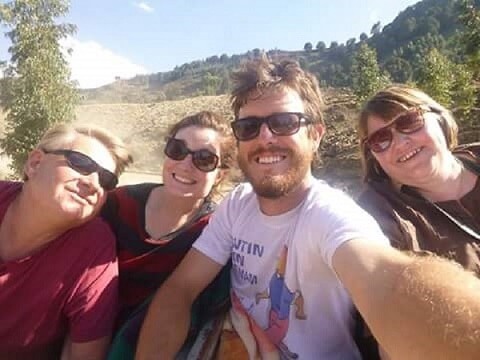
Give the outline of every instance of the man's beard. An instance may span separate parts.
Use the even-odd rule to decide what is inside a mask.
[[[290,158],[290,166],[288,170],[282,174],[270,175],[266,175],[260,179],[256,179],[249,167],[249,160],[253,161],[254,156],[248,154],[246,158],[238,155],[238,162],[239,166],[247,180],[250,182],[255,192],[258,196],[271,199],[275,199],[287,195],[302,183],[311,165],[313,155],[309,153],[302,154],[296,151],[289,149],[278,148]],[[262,150],[258,149],[253,153],[258,154],[268,149]],[[267,150],[275,150],[270,148]]]

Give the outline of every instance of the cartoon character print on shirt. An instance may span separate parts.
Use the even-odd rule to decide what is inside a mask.
[[[303,308],[304,302],[303,297],[300,291],[291,291],[285,282],[285,278],[288,250],[287,246],[283,246],[277,264],[276,271],[271,278],[268,289],[261,293],[256,293],[256,304],[263,299],[270,299],[270,308],[268,328],[264,330],[271,341],[277,346],[284,357],[288,359],[295,359],[299,356],[291,352],[283,342],[283,340],[287,333],[289,325],[289,320],[290,308],[293,303],[296,307],[295,316],[297,319],[304,320],[307,318]]]
[[[296,306],[295,317],[303,321],[307,318],[303,308],[303,297],[300,291],[291,291],[285,283],[285,277],[288,249],[284,245],[277,262],[276,270],[271,278],[268,289],[260,293],[256,293],[256,304],[265,299],[270,299],[270,309],[268,319],[268,325],[266,329],[261,329],[254,320],[249,317],[235,293],[232,291],[232,304],[236,314],[237,319],[232,319],[235,327],[238,331],[240,327],[245,328],[245,321],[249,323],[248,327],[254,335],[261,357],[265,359],[274,359],[279,358],[288,360],[298,359],[298,354],[291,352],[283,342],[289,327],[289,320],[290,308],[292,304]],[[246,320],[240,319],[238,315],[242,316]]]

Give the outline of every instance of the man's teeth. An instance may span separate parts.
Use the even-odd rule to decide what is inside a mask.
[[[258,159],[258,163],[263,164],[271,164],[279,162],[283,159],[282,158],[281,156],[266,156],[262,157],[259,157]]]
[[[185,184],[193,184],[194,182],[193,180],[187,179],[180,176],[176,174],[174,174],[174,178],[178,181]]]
[[[399,162],[404,162],[408,160],[421,151],[421,148],[416,148],[418,149],[415,149],[403,156],[399,158]]]

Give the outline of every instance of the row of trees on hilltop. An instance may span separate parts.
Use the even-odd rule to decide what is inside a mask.
[[[352,38],[343,43],[332,41],[328,46],[322,41],[305,43],[302,51],[283,51],[277,49],[266,51],[270,57],[280,59],[285,57],[297,59],[304,68],[317,75],[323,87],[351,87],[355,84],[352,75],[354,58],[362,45],[367,45],[376,51],[379,65],[382,71],[389,74],[390,81],[401,82],[418,81],[418,69],[422,66],[423,57],[434,48],[455,63],[463,62],[465,49],[459,47],[462,30],[466,25],[473,34],[473,27],[461,21],[463,0],[423,0],[401,12],[393,22],[382,28],[379,22],[373,24],[369,34],[362,33],[356,38]],[[217,55],[175,67],[172,71],[143,76],[136,78],[153,90],[168,89],[168,84],[180,80],[191,84],[180,91],[165,94],[166,100],[182,96],[207,95],[227,93],[230,88],[229,78],[231,73],[243,60],[258,57],[262,50],[254,49],[244,54],[228,56],[227,54]],[[478,0],[470,0],[471,7],[478,9]]]

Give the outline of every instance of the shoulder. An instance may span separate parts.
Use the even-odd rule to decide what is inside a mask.
[[[121,199],[127,197],[135,199],[141,199],[147,197],[150,193],[155,187],[162,186],[161,184],[151,183],[142,183],[140,184],[129,185],[121,186],[116,188],[108,194],[108,199],[114,198]]]
[[[480,142],[475,143],[461,145],[454,149],[453,154],[462,160],[469,169],[480,175]]]
[[[306,201],[307,209],[321,212],[342,213],[358,209],[358,207],[354,200],[347,194],[341,190],[334,188],[321,180],[315,180],[309,193],[308,193]]]
[[[75,242],[77,247],[83,247],[94,253],[96,249],[108,250],[115,249],[115,237],[109,225],[100,217],[96,217],[82,225],[72,229],[67,233],[70,240]]]
[[[359,205],[363,208],[369,212],[373,212],[384,211],[387,207],[390,208],[388,200],[374,187],[370,184],[366,184],[364,188],[356,200]]]
[[[5,200],[11,198],[11,196],[20,192],[23,185],[23,182],[4,181],[0,181],[0,202]]]
[[[106,202],[103,207],[101,213],[102,217],[111,223],[118,220],[118,217],[126,217],[135,216],[139,207],[144,207],[147,200],[151,192],[155,187],[162,186],[161,184],[149,183],[141,183],[143,184],[128,185],[119,187],[109,192],[107,198]]]
[[[247,207],[251,204],[257,201],[257,199],[252,187],[249,183],[241,183],[234,188],[224,199],[220,204],[219,209],[231,211],[241,211]]]

